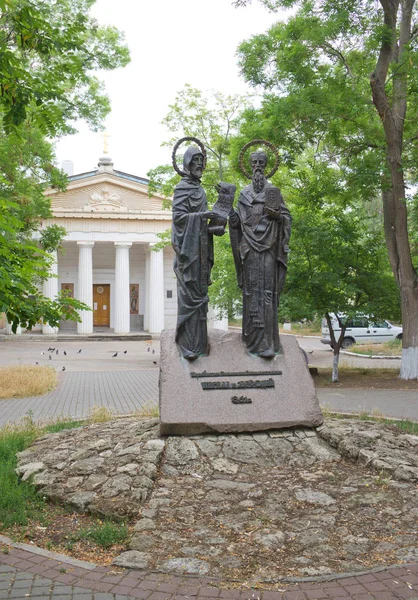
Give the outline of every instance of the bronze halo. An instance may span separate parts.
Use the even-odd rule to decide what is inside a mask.
[[[270,149],[274,153],[275,157],[275,163],[273,167],[269,173],[265,175],[266,179],[271,178],[276,172],[280,163],[280,158],[279,154],[278,149],[274,144],[265,140],[260,139],[256,139],[244,145],[240,153],[239,158],[239,167],[244,176],[248,178],[248,179],[252,179],[252,175],[248,172],[244,165],[244,156],[247,149],[253,146],[263,145]]]
[[[173,167],[177,173],[181,176],[186,176],[186,173],[179,169],[176,160],[176,154],[179,147],[183,142],[188,141],[192,141],[196,143],[199,147],[202,153],[203,157],[203,170],[206,168],[207,156],[206,150],[204,145],[198,138],[191,136],[185,136],[176,142],[173,148],[172,155],[172,161]]]

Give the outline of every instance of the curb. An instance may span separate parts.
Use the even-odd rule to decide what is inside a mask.
[[[346,578],[355,577],[377,573],[397,568],[403,568],[407,569],[416,565],[418,563],[407,563],[403,564],[396,564],[374,567],[369,569],[339,573],[331,573],[322,575],[301,577],[279,577],[276,579],[268,581],[262,581],[259,583],[267,583],[271,585],[280,584],[320,583],[334,581]],[[11,547],[54,560],[64,564],[82,568],[89,571],[95,570],[99,565],[85,561],[79,560],[32,545],[15,542],[5,536],[0,535],[0,542]],[[216,586],[221,588],[223,583],[240,583],[240,580],[236,580],[232,579],[227,581],[210,577],[209,578]],[[198,575],[190,574],[178,574],[174,573],[174,575],[193,580],[198,578]],[[155,570],[145,570],[145,572],[156,574],[168,574],[163,571]],[[139,569],[131,569],[128,567],[121,567],[128,571],[136,571]]]
[[[98,567],[96,564],[70,557],[41,548],[37,546],[23,543],[15,542],[5,536],[0,535],[0,542],[17,549],[22,550],[54,560],[63,563],[76,567],[80,567],[91,571]]]
[[[341,350],[340,353],[341,354],[352,356],[360,358],[375,359],[383,359],[396,360],[400,360],[403,358],[400,356],[384,356],[372,355],[360,354],[343,350]]]

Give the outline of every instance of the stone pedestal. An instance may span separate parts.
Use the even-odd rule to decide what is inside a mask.
[[[209,330],[210,355],[190,362],[181,357],[174,339],[174,330],[164,330],[161,336],[161,352],[159,389],[160,397],[160,434],[165,435],[172,434],[189,435],[207,432],[229,432],[258,431],[299,426],[319,426],[323,420],[313,383],[304,357],[294,337],[281,336],[282,353],[270,361],[249,355],[241,339],[241,333],[234,331],[227,332],[216,330]]]

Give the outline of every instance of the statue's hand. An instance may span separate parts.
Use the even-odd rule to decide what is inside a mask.
[[[215,214],[211,211],[207,211],[199,213],[202,218],[209,219],[215,216]]]
[[[281,215],[280,210],[276,210],[269,207],[265,207],[265,211],[268,216],[269,217],[277,221],[281,221]]]

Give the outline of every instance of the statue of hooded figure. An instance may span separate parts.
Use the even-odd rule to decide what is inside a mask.
[[[172,245],[175,252],[174,269],[177,279],[178,313],[176,331],[176,341],[184,358],[191,360],[208,354],[207,322],[208,300],[208,287],[211,283],[210,275],[214,260],[213,247],[213,236],[208,230],[208,221],[213,215],[208,209],[206,195],[200,181],[203,171],[203,155],[197,147],[188,147],[184,155],[183,164],[184,175],[175,188],[173,199]]]

